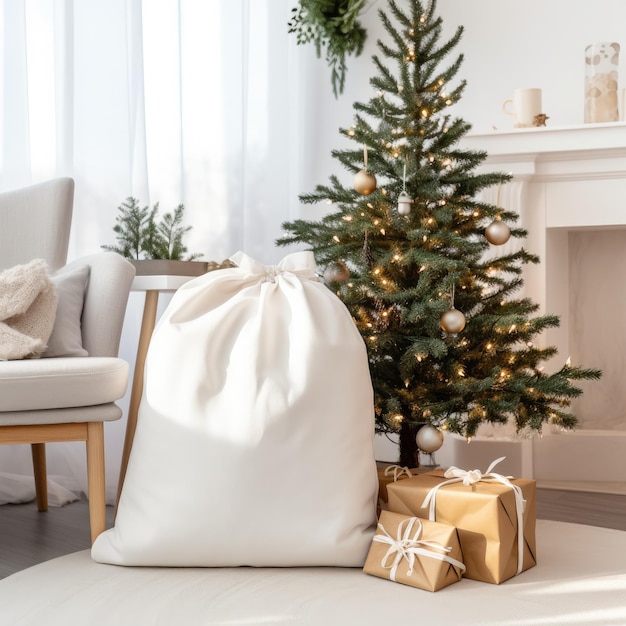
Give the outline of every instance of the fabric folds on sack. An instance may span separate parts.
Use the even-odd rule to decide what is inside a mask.
[[[114,527],[99,536],[91,550],[95,561],[127,565],[196,566],[363,566],[376,526],[377,475],[373,447],[374,423],[372,386],[364,343],[343,303],[316,278],[313,253],[301,252],[286,256],[278,266],[265,266],[241,253],[232,258],[239,267],[213,271],[192,280],[176,292],[155,330],[146,359],[145,382],[134,441]]]

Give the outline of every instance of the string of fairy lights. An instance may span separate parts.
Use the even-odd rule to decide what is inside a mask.
[[[436,76],[430,85],[425,86],[425,91],[433,93],[434,97],[432,101],[418,106],[419,119],[425,120],[429,119],[441,110],[454,104],[454,99],[448,92],[445,79],[441,76]],[[416,134],[415,122],[411,119],[404,129],[399,123],[390,129],[392,141],[382,138],[380,149],[386,150],[388,155],[393,159],[401,158],[407,146],[407,137]],[[355,175],[353,183],[354,189],[360,194],[368,196],[378,188],[375,174],[368,169],[368,145],[363,145],[363,166]],[[457,334],[465,328],[466,320],[464,314],[454,307],[454,286],[450,298],[450,309],[441,316],[440,325],[443,331],[452,334]],[[498,216],[485,229],[484,234],[489,243],[499,246],[504,244],[509,240],[511,233],[509,226]],[[402,189],[395,200],[398,214],[406,217],[410,215],[414,201],[406,190],[407,158],[405,155],[403,168]],[[414,64],[416,57],[413,40],[415,36],[415,23],[405,31],[405,51],[403,58],[405,65]],[[449,170],[454,167],[454,161],[450,156],[445,154],[438,159],[437,155],[427,151],[426,158],[430,165]],[[378,88],[374,102],[384,120],[387,109],[392,108],[383,91]],[[330,268],[331,275],[340,282],[349,278],[349,270],[342,262]],[[379,280],[382,288],[388,289],[392,287],[388,278],[383,277],[380,266],[372,269],[374,279]],[[426,216],[423,225],[432,231],[437,225],[433,216]],[[430,5],[419,19],[418,27],[427,23]],[[372,224],[384,237],[386,228],[380,226],[378,219],[374,219]],[[346,130],[348,136],[354,138],[358,133],[356,124]],[[401,97],[405,86],[397,84],[397,93]],[[438,200],[439,206],[445,206],[447,202],[445,197]],[[479,212],[474,209],[472,218],[480,218]],[[441,131],[445,133],[449,130],[444,121]],[[423,234],[423,242],[427,243],[429,235]],[[421,128],[416,131],[423,136],[425,130]],[[386,196],[387,192],[384,188],[380,191]],[[334,242],[339,243],[337,235]],[[373,208],[369,203],[367,208]]]
[[[450,297],[450,308],[441,316],[440,323],[441,328],[445,333],[456,335],[464,330],[466,323],[465,315],[454,307],[454,285]],[[377,188],[376,176],[368,168],[368,149],[364,145],[363,168],[358,171],[354,178],[353,184],[356,191],[365,196],[371,195]],[[378,338],[375,327],[380,331],[386,327],[387,320],[393,315],[396,305],[390,305],[375,312],[374,319],[365,322],[365,326],[372,331],[368,338],[371,343],[375,343]],[[502,245],[508,241],[511,231],[499,217],[485,229],[485,236],[489,242],[495,245]],[[406,162],[403,167],[402,189],[396,199],[396,209],[399,215],[409,217],[414,201],[406,191]],[[375,264],[371,269],[372,280],[384,291],[393,292],[398,288],[395,282],[388,277],[383,267]],[[339,261],[329,267],[330,275],[324,275],[327,279],[341,283],[349,280],[350,272],[344,261]],[[427,453],[433,441],[438,441],[438,432],[423,428],[417,432],[422,432],[420,448]],[[469,412],[470,418],[487,415],[487,410],[476,402]],[[371,221],[372,230],[376,229],[380,235],[385,236],[386,232],[380,218],[373,217]],[[428,216],[423,219],[423,225],[431,231],[438,226],[433,216]],[[402,254],[396,251],[391,258],[391,264],[402,261]],[[499,382],[503,382],[511,376],[504,368],[501,373]],[[493,343],[489,343],[484,347],[487,353],[496,352]],[[460,379],[465,377],[465,369],[460,365],[456,373]],[[473,219],[480,218],[480,212],[473,208],[470,214]],[[452,167],[452,160],[447,158],[442,162],[444,167]],[[403,414],[397,414],[392,417],[398,423],[404,419]],[[416,360],[421,363],[427,356],[423,354],[416,354]],[[392,158],[398,158],[392,146],[387,148]],[[345,222],[352,222],[354,218],[349,214],[342,217]],[[498,270],[490,267],[486,272],[492,277]],[[423,412],[424,419],[428,419],[430,412],[426,408]],[[510,325],[508,332],[513,333],[516,329],[515,325]],[[367,202],[367,209],[374,209],[374,204]],[[333,238],[335,243],[341,243],[339,238],[336,234]],[[460,340],[459,346],[467,345],[467,340]],[[441,382],[450,382],[440,373]],[[367,318],[366,311],[360,311],[362,318]],[[362,210],[359,214],[361,218],[366,217],[366,213]],[[428,162],[433,163],[434,157],[429,154]],[[425,234],[422,242],[427,243],[429,237]],[[380,193],[387,197],[387,191],[383,188]],[[428,269],[424,265],[419,268],[420,272]],[[445,293],[439,292],[439,297],[448,297]],[[445,200],[441,199],[439,204],[445,207]],[[494,232],[501,224],[506,227]],[[442,423],[441,428],[445,429],[446,425]],[[354,286],[348,282],[348,288]],[[465,289],[466,284],[460,288]]]
[[[416,204],[431,208],[444,207],[452,200],[454,205],[459,205],[459,198],[446,197],[445,184],[442,188],[444,197],[427,201],[419,198],[414,199],[407,188],[407,162],[416,156],[408,154],[410,139],[416,135],[426,136],[421,122],[438,123],[438,132],[449,133],[447,117],[437,122],[435,116],[441,110],[454,104],[454,98],[448,91],[444,78],[438,76],[426,87],[425,92],[431,95],[426,102],[419,103],[416,112],[419,119],[401,123],[390,112],[399,110],[379,88],[370,104],[388,125],[388,136],[376,141],[375,146],[364,143],[362,167],[356,172],[353,181],[354,190],[366,198],[378,190],[387,204],[394,207],[400,217],[410,220]],[[455,288],[463,290],[474,285],[474,277],[461,278],[458,285],[453,284],[450,292],[440,291],[438,297],[449,301],[449,307],[441,316],[439,322],[441,331],[456,337],[466,329],[467,320],[464,313],[455,308]],[[376,176],[368,165],[376,151],[393,160],[403,159],[401,190],[391,192],[385,187],[379,188]],[[398,304],[384,304],[374,306],[374,311],[358,310],[363,325],[372,332],[366,338],[374,345],[378,339],[377,331],[385,330],[398,309]],[[368,234],[373,233],[385,237],[389,228],[377,213],[375,203],[363,202],[363,208],[340,218],[347,223],[370,218],[369,226],[364,228],[364,252],[368,251]],[[503,246],[511,238],[511,230],[499,212],[483,230],[484,237],[492,246]],[[419,159],[426,159],[423,164],[441,171],[450,171],[457,165],[451,155],[428,149],[422,140]],[[383,293],[394,293],[399,287],[382,264],[372,263],[370,269],[372,283]],[[343,283],[351,290],[353,286],[349,266],[341,259],[328,264],[324,277],[328,282]],[[507,336],[507,342],[523,338],[530,329],[530,323],[498,323],[494,327],[496,335]],[[436,231],[440,226],[432,212],[426,211],[419,224],[427,231],[422,237],[422,243],[436,244]],[[457,207],[458,216],[478,221],[484,216],[472,201]],[[403,58],[405,64],[412,64],[417,60],[412,42],[416,32],[412,27],[406,31],[406,53]],[[489,407],[473,401],[468,407],[469,420],[488,417]],[[349,138],[360,140],[367,137],[366,126],[362,129],[356,123],[345,131]],[[508,367],[502,367],[495,382],[504,384],[513,376]],[[498,293],[498,282],[484,284],[482,295],[488,297]],[[484,354],[496,354],[497,347],[495,338],[484,342]],[[392,264],[403,261],[402,251],[392,251],[388,261]],[[463,364],[458,364],[453,374],[461,379],[467,377]],[[489,278],[497,277],[499,270],[496,263],[485,271]],[[404,86],[397,83],[397,94],[389,93],[392,98],[403,98]],[[517,358],[514,352],[508,356],[509,367],[515,367]],[[429,356],[419,351],[415,356],[417,362],[421,363]],[[459,337],[456,344],[461,348],[468,345],[467,339]],[[442,383],[450,382],[442,372],[436,372]],[[525,341],[526,347],[541,352],[531,341]],[[431,416],[431,412],[426,408],[421,412],[426,421]],[[392,418],[400,423],[405,417],[397,412]],[[341,244],[339,234],[332,237],[334,243]],[[419,268],[419,272],[427,271],[428,267],[425,263]],[[498,394],[495,388],[492,400],[498,402]],[[500,207],[500,187],[495,207]],[[428,20],[424,14],[419,20],[421,25]],[[535,370],[538,374],[544,367],[536,366]],[[534,390],[530,387],[526,392],[532,396]],[[502,298],[501,305],[506,307],[506,300]],[[439,428],[446,429],[446,424],[442,423]],[[397,187],[390,184],[390,189]]]
[[[363,168],[356,173],[353,183],[355,191],[365,196],[372,194],[377,188],[377,182],[375,174],[368,170],[368,148],[364,144],[363,153]],[[443,331],[452,334],[457,334],[465,328],[466,322],[465,315],[454,307],[454,285],[450,297],[450,309],[441,316],[440,325]],[[483,230],[486,240],[493,245],[503,245],[508,242],[512,231],[499,215]],[[406,191],[406,161],[403,168],[402,189],[396,198],[396,209],[398,214],[406,217],[410,215],[414,201]],[[349,270],[343,261],[339,261],[330,266],[326,278],[338,282],[344,282],[349,279]],[[388,278],[384,276],[381,267],[377,266],[372,269],[373,277],[383,289],[390,290],[394,288],[393,282]],[[431,215],[423,218],[422,225],[433,231],[437,226],[435,218]],[[381,235],[385,237],[386,231],[379,218],[374,218],[371,223],[373,228]],[[445,157],[441,162],[443,167],[449,168],[453,166],[452,159]],[[471,216],[475,219],[480,218],[480,211],[472,209]],[[392,257],[392,262],[400,261],[402,257],[399,252]],[[491,277],[498,271],[494,268],[489,268],[486,273]],[[390,156],[397,159],[395,147],[390,147]],[[439,206],[446,206],[446,198],[438,200]],[[348,222],[353,220],[351,215],[346,215],[341,218]],[[336,243],[340,243],[339,235],[334,235],[332,240]],[[429,235],[425,234],[422,239],[424,244],[428,242]],[[427,158],[431,164],[435,158],[432,154]],[[370,203],[366,203],[369,210],[375,207]],[[383,188],[380,192],[386,197],[387,191]],[[361,217],[365,217],[366,213],[360,212]],[[349,129],[348,134],[355,131]],[[423,265],[421,270],[426,269]]]

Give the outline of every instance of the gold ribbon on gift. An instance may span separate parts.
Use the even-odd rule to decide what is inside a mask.
[[[436,521],[436,495],[439,489],[447,485],[460,482],[468,486],[478,482],[499,482],[509,487],[514,491],[518,532],[518,559],[517,574],[521,573],[523,567],[524,541],[523,515],[526,502],[521,488],[510,481],[511,476],[505,476],[492,471],[495,466],[507,457],[499,457],[490,464],[485,473],[481,473],[478,469],[468,471],[452,466],[445,471],[444,476],[447,480],[429,490],[420,508],[429,507],[429,520]]]
[[[447,562],[459,569],[461,573],[465,571],[465,565],[447,554],[452,549],[437,542],[425,540],[419,538],[423,530],[423,526],[419,518],[413,517],[402,521],[397,527],[397,538],[395,539],[388,533],[382,524],[378,523],[378,530],[382,533],[374,536],[373,541],[389,545],[388,549],[381,562],[382,567],[390,570],[390,580],[395,582],[397,569],[404,558],[408,562],[407,576],[412,576],[416,557],[421,556]],[[412,537],[411,535],[414,527],[417,527]]]
[[[389,476],[393,475],[393,481],[396,482],[402,474],[406,474],[409,478],[413,476],[408,466],[390,465],[385,469],[384,474],[385,476]]]

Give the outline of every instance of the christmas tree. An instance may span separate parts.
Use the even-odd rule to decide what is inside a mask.
[[[354,124],[340,132],[356,146],[333,151],[333,155],[355,178],[348,188],[336,176],[300,198],[306,204],[328,202],[333,208],[321,221],[297,220],[283,225],[287,234],[278,241],[279,245],[303,243],[312,249],[326,281],[348,307],[366,343],[375,395],[376,431],[400,434],[400,464],[414,466],[416,461],[415,433],[424,424],[472,437],[481,423],[515,423],[518,430],[541,429],[545,422],[572,429],[578,420],[568,409],[581,390],[570,381],[600,377],[600,371],[566,365],[548,374],[542,364],[556,355],[555,347],[543,347],[533,338],[560,321],[556,315],[536,315],[539,306],[526,297],[515,297],[523,284],[523,266],[540,260],[524,249],[498,256],[496,247],[511,238],[524,238],[527,232],[515,226],[518,214],[480,200],[480,192],[510,180],[505,173],[475,173],[487,153],[461,149],[458,144],[471,126],[448,110],[461,97],[466,82],[453,83],[463,61],[462,54],[444,63],[463,35],[461,26],[449,40],[441,42],[442,20],[435,15],[436,1],[425,7],[417,0],[410,0],[405,11],[389,0],[389,15],[378,10],[390,43],[377,42],[381,55],[371,57],[378,73],[369,80],[374,92],[368,102],[354,104]]]

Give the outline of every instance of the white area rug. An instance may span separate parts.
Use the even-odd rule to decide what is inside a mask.
[[[0,623],[7,626],[42,625],[189,626],[202,625],[395,626],[414,625],[447,626],[482,625],[587,626],[626,625],[626,532],[580,525],[537,520],[537,566],[498,586],[465,579],[434,594],[365,575],[358,569],[322,568],[241,568],[207,569],[129,568],[96,564],[87,550],[58,558],[15,574],[0,582]]]

